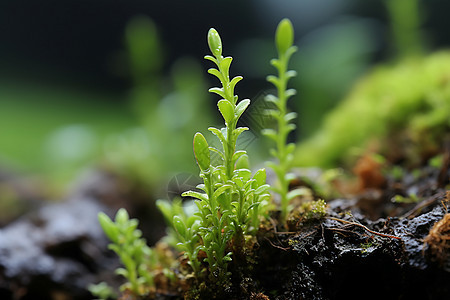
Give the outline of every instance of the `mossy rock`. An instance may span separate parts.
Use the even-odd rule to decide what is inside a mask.
[[[376,139],[378,145],[385,145],[392,149],[392,144],[407,140],[409,144],[415,147],[417,151],[409,151],[404,158],[414,161],[420,156],[433,155],[433,149],[439,149],[444,135],[450,133],[450,51],[443,51],[424,57],[411,57],[389,65],[378,66],[358,83],[343,102],[327,116],[321,128],[310,138],[299,145],[296,154],[296,166],[315,166],[330,167],[349,158],[356,148],[363,150]],[[383,146],[379,146],[375,150],[383,153]]]

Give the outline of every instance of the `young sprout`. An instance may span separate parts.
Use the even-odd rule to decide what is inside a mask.
[[[112,243],[109,246],[119,257],[125,268],[117,268],[116,273],[126,278],[129,281],[120,287],[121,291],[128,290],[139,296],[146,296],[154,285],[151,270],[153,269],[151,256],[153,251],[147,245],[145,239],[141,238],[142,232],[137,228],[138,224],[138,220],[134,219],[130,219],[126,210],[122,208],[117,211],[114,222],[105,214],[101,212],[98,216],[99,222],[103,230]]]
[[[212,56],[208,55],[204,58],[211,61],[217,66],[207,71],[219,79],[221,86],[208,89],[222,98],[217,105],[226,126],[220,129],[212,127],[208,129],[220,140],[221,148],[210,147],[202,133],[197,133],[194,137],[194,154],[200,169],[200,175],[204,182],[197,187],[204,192],[191,191],[185,192],[183,196],[194,197],[199,210],[197,214],[200,218],[200,227],[199,234],[203,244],[201,248],[207,255],[205,260],[208,264],[210,269],[210,277],[212,281],[220,283],[227,280],[227,262],[232,261],[232,256],[241,257],[245,241],[245,235],[256,231],[259,224],[259,206],[261,202],[269,197],[267,191],[269,187],[265,182],[266,178],[264,169],[259,170],[252,176],[251,171],[245,168],[240,168],[240,163],[247,155],[245,150],[236,150],[237,139],[241,133],[249,129],[245,127],[237,127],[238,120],[250,104],[250,100],[246,99],[240,101],[234,91],[236,84],[243,78],[239,76],[230,79],[229,73],[232,57],[222,57],[222,41],[217,31],[211,27],[208,33],[208,43]],[[211,161],[211,151],[219,155],[220,161],[216,164]]]
[[[267,76],[267,81],[271,82],[277,89],[277,95],[268,95],[265,100],[275,105],[275,109],[270,109],[266,112],[277,121],[277,129],[264,129],[263,133],[275,142],[275,148],[271,149],[271,153],[278,161],[278,165],[271,162],[267,164],[273,169],[277,176],[278,180],[277,186],[271,189],[280,195],[281,201],[281,221],[285,223],[289,207],[289,201],[297,195],[297,190],[289,192],[289,182],[292,176],[288,173],[292,165],[293,155],[295,148],[295,143],[287,144],[288,134],[297,127],[291,122],[298,115],[294,112],[288,112],[287,106],[287,102],[290,97],[296,94],[295,89],[287,89],[287,85],[290,78],[296,76],[296,72],[292,70],[288,70],[288,62],[293,53],[297,52],[297,47],[293,45],[294,33],[292,23],[287,19],[283,19],[279,24],[276,31],[275,39],[278,55],[278,59],[272,59],[271,63],[278,71],[278,77],[271,75]]]
[[[165,200],[157,200],[156,204],[157,206],[163,214],[169,227],[168,237],[177,249],[184,252],[189,262],[188,262],[194,272],[195,276],[198,277],[200,273],[200,262],[198,259],[198,254],[200,250],[200,246],[198,233],[200,224],[198,216],[193,215],[189,216],[185,213],[180,199],[173,199],[175,200],[171,203]]]

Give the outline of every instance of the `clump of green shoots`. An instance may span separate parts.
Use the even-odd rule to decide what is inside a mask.
[[[192,268],[196,277],[200,276],[200,267],[201,263],[198,259],[198,255],[200,250],[200,238],[198,234],[200,225],[200,218],[196,215],[189,215],[185,213],[180,199],[174,199],[174,201],[170,202],[166,200],[159,200],[155,203],[162,213],[168,225],[168,234],[166,238],[169,244],[178,250],[184,252],[188,259],[188,263]]]
[[[145,239],[141,238],[142,232],[137,228],[138,224],[138,219],[130,219],[126,210],[122,208],[118,211],[113,222],[105,213],[99,213],[99,221],[103,230],[107,236],[112,242],[109,246],[119,257],[125,268],[117,268],[116,273],[126,278],[127,282],[120,287],[121,291],[129,290],[135,295],[140,296],[144,296],[149,294],[154,285],[152,271],[156,265],[152,249],[147,246]],[[90,290],[95,292],[95,286]]]
[[[264,129],[263,133],[275,142],[275,148],[269,152],[278,160],[278,164],[270,162],[268,164],[276,173],[278,180],[277,186],[272,188],[273,191],[280,195],[281,201],[281,222],[285,222],[289,208],[289,201],[298,195],[297,190],[289,191],[289,183],[292,177],[288,172],[292,166],[293,154],[295,147],[294,143],[287,144],[288,134],[297,127],[291,122],[298,115],[294,112],[288,112],[287,103],[288,99],[297,92],[293,89],[287,89],[287,85],[290,78],[296,76],[296,72],[292,70],[288,70],[288,62],[293,53],[297,52],[297,47],[293,45],[294,32],[291,22],[287,19],[283,19],[279,24],[276,31],[275,40],[278,54],[278,58],[271,60],[271,64],[278,70],[278,77],[271,75],[266,78],[277,88],[277,95],[268,95],[265,100],[275,105],[275,109],[269,109],[265,111],[277,121],[277,129]]]
[[[249,128],[237,126],[238,121],[250,103],[249,99],[239,101],[234,92],[235,86],[243,77],[237,76],[230,80],[229,71],[232,57],[222,57],[222,41],[216,29],[210,29],[208,33],[208,42],[212,55],[208,55],[204,58],[211,61],[218,67],[209,69],[208,72],[219,79],[222,86],[209,89],[209,91],[223,97],[218,102],[218,107],[226,126],[220,129],[212,127],[208,128],[219,140],[221,144],[221,149],[210,147],[202,133],[196,133],[194,137],[194,152],[200,171],[200,175],[204,182],[197,187],[204,192],[190,191],[186,192],[182,195],[197,198],[196,203],[200,220],[199,234],[202,244],[199,248],[206,253],[206,261],[210,269],[210,278],[212,282],[223,283],[228,279],[227,263],[232,260],[232,256],[241,257],[245,240],[245,235],[255,232],[259,225],[259,207],[261,202],[269,198],[268,190],[269,186],[265,184],[266,176],[264,168],[252,175],[251,171],[245,168],[238,168],[238,160],[246,160],[246,151],[236,149],[237,140],[240,134]],[[214,164],[211,158],[211,151],[217,154],[220,158],[218,163]],[[183,231],[179,222],[177,231]]]
[[[116,299],[117,297],[116,293],[113,290],[107,283],[103,282],[96,284],[91,284],[88,286],[88,290],[90,291],[93,296],[97,297],[96,300]]]
[[[167,241],[177,250],[182,252],[187,259],[189,267],[185,268],[174,274],[181,280],[194,277],[199,289],[193,295],[201,291],[204,282],[211,283],[210,288],[220,288],[221,292],[230,282],[230,273],[229,262],[233,261],[235,266],[241,266],[247,262],[247,243],[258,231],[261,219],[267,212],[270,197],[264,168],[252,173],[248,167],[248,156],[246,151],[236,149],[239,136],[249,128],[238,126],[238,121],[250,104],[250,99],[239,100],[235,92],[235,85],[243,78],[239,75],[230,79],[230,69],[232,58],[222,56],[222,41],[216,29],[210,29],[208,33],[208,44],[212,55],[204,56],[217,67],[211,68],[207,72],[218,78],[221,85],[208,90],[222,98],[216,103],[226,126],[222,128],[209,127],[209,131],[217,137],[220,142],[219,148],[210,146],[204,136],[198,132],[194,135],[193,149],[203,183],[198,185],[197,190],[187,191],[181,196],[195,198],[196,213],[189,213],[184,210],[180,198],[173,201],[158,200],[157,205],[162,212],[169,226]],[[289,178],[286,174],[292,160],[293,145],[286,145],[287,135],[296,127],[289,122],[296,117],[295,113],[287,113],[286,102],[295,91],[286,89],[288,79],[296,74],[292,71],[287,71],[287,62],[296,49],[292,44],[293,38],[292,26],[288,20],[283,20],[277,29],[276,42],[280,57],[271,62],[279,71],[279,77],[271,76],[267,79],[278,88],[278,96],[270,96],[267,100],[274,103],[278,109],[270,111],[271,115],[279,121],[277,131],[268,129],[264,132],[276,142],[277,148],[272,152],[281,164],[271,164],[280,181],[275,191],[282,195],[282,204],[283,218],[286,217],[289,200],[296,194],[288,191]],[[137,220],[129,218],[125,210],[121,209],[117,214],[114,222],[104,214],[99,215],[100,224],[112,243],[109,247],[118,254],[125,267],[117,271],[129,281],[120,288],[129,291],[136,296],[145,296],[155,289],[151,267],[157,267],[156,256],[141,237],[141,233],[137,228]],[[99,286],[96,292],[107,294],[103,286]]]

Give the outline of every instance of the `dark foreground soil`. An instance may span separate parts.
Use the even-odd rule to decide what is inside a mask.
[[[375,171],[360,176],[361,185],[358,191],[351,196],[329,200],[326,218],[308,220],[292,219],[288,229],[269,222],[258,236],[251,259],[251,265],[244,268],[232,266],[233,274],[232,285],[228,291],[219,291],[207,298],[246,299],[450,299],[450,216],[448,212],[450,198],[449,183],[450,172],[448,153],[441,168],[423,166],[404,172],[401,178],[393,178],[383,175],[382,181],[377,181]],[[118,265],[117,258],[107,250],[107,241],[97,222],[97,212],[104,211],[111,214],[120,206],[125,206],[131,196],[116,177],[104,172],[96,172],[88,176],[67,201],[56,204],[47,204],[3,226],[0,230],[0,299],[92,299],[86,288],[87,284],[105,280],[117,285],[121,282],[112,272]],[[161,220],[154,207],[139,208],[138,200],[129,210],[136,216],[138,211],[146,213],[145,221],[142,225],[150,243],[154,243],[164,232]],[[412,191],[416,197],[415,203],[392,203],[394,195],[410,195]],[[179,294],[160,291],[159,299],[182,299]]]

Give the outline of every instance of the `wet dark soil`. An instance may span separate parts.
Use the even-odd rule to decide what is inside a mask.
[[[0,228],[0,300],[17,299],[92,299],[87,289],[88,284],[106,280],[116,286],[120,285],[120,280],[113,272],[120,265],[117,257],[107,249],[108,242],[97,220],[97,214],[102,211],[112,216],[119,207],[126,207],[133,216],[147,215],[145,225],[148,229],[144,230],[150,243],[155,243],[164,233],[163,219],[156,213],[156,207],[149,205],[143,209],[142,199],[137,199],[141,195],[132,194],[123,180],[107,172],[95,171],[85,175],[68,198],[59,202],[41,202],[34,211],[31,211]],[[19,201],[27,201],[22,192],[15,195]]]
[[[424,240],[435,223],[441,220],[446,213],[445,208],[439,204],[426,213],[411,219],[392,218],[369,221],[361,215],[347,213],[340,208],[341,200],[337,200],[332,206],[328,216],[323,221],[305,226],[297,233],[280,233],[270,241],[261,246],[261,251],[272,247],[271,253],[259,256],[265,259],[258,274],[265,274],[260,279],[266,295],[273,296],[274,299],[361,299],[361,295],[370,299],[444,299],[449,297],[450,267],[448,258],[444,264],[434,261]],[[368,229],[376,233],[371,233]]]
[[[370,164],[370,171],[359,173],[359,191],[352,198],[328,200],[327,216],[323,219],[306,221],[294,220],[286,233],[275,229],[259,238],[260,247],[256,255],[259,259],[254,278],[259,284],[259,289],[272,299],[450,299],[450,215],[448,211],[450,203],[449,181],[450,177],[449,156],[448,152],[440,169],[426,166],[407,171],[399,178],[384,174],[382,180],[378,178],[381,173],[375,166]],[[394,203],[395,195],[409,195],[413,192],[418,200],[413,203]]]

